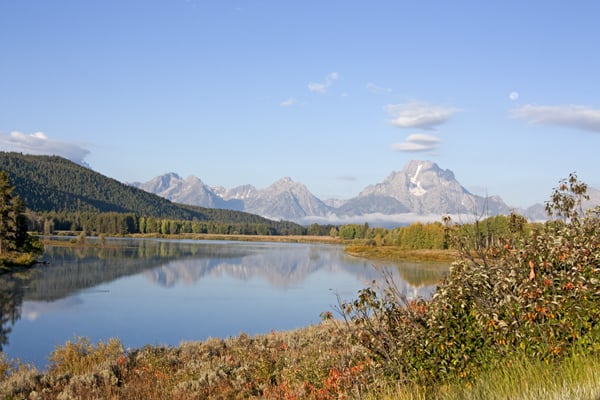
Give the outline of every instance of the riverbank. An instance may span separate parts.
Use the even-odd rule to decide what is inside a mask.
[[[351,244],[345,247],[346,253],[354,256],[377,260],[396,261],[410,261],[433,262],[445,262],[450,263],[458,258],[458,253],[453,250],[421,249],[415,250],[408,250],[402,249],[396,246],[372,246]]]
[[[600,393],[600,358],[596,355],[569,357],[557,364],[534,363],[516,359],[505,359],[503,364],[489,370],[467,384],[446,384],[438,386],[402,385],[385,377],[379,368],[351,338],[351,327],[340,321],[326,321],[316,325],[291,331],[275,332],[251,337],[245,334],[235,337],[183,343],[175,347],[149,345],[139,349],[125,350],[117,339],[92,345],[87,339],[75,340],[57,348],[50,357],[50,367],[45,371],[0,357],[0,398],[50,399],[91,398],[116,399],[204,399],[208,398],[331,399],[347,398],[378,399],[514,399],[563,398],[596,399]]]
[[[155,238],[181,240],[219,240],[240,241],[263,242],[278,242],[301,243],[320,243],[343,244],[344,240],[339,238],[328,236],[296,235],[252,235],[230,234],[197,234],[191,233],[187,234],[182,234],[169,235],[159,234],[135,234],[129,235],[126,237],[139,238]]]
[[[34,265],[38,262],[38,258],[35,254],[31,253],[11,252],[0,257],[0,273],[10,272],[21,268],[28,268]]]
[[[374,260],[397,261],[442,262],[450,263],[458,257],[458,252],[451,250],[423,249],[415,250],[406,250],[396,246],[372,246],[364,244],[366,240],[345,240],[338,237],[324,236],[290,235],[286,236],[270,235],[211,234],[192,234],[171,235],[159,234],[134,234],[117,237],[125,237],[151,239],[184,240],[212,240],[235,241],[264,242],[303,243],[318,243],[344,245],[346,253],[353,256]],[[48,238],[43,239],[44,245],[65,246],[98,246],[102,244],[97,241],[80,240],[76,233],[63,233],[59,235],[71,240],[55,240]]]
[[[78,232],[59,232],[56,236],[65,239],[57,240],[44,236],[43,241],[44,244],[69,246],[84,245],[95,246],[99,244],[96,240],[100,240],[111,237],[124,238],[156,239],[179,240],[212,240],[235,241],[264,242],[314,243],[343,244],[346,242],[343,239],[326,236],[288,235],[284,236],[274,235],[252,235],[230,234],[196,234],[192,233],[174,234],[135,234],[106,236],[102,235],[98,236],[85,236],[82,238]],[[87,238],[94,239],[94,241],[87,242]]]

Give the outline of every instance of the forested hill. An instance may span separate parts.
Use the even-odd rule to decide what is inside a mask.
[[[16,186],[16,192],[30,209],[37,212],[110,212],[131,213],[147,217],[168,218],[180,220],[193,220],[259,224],[273,225],[272,221],[253,214],[236,211],[197,207],[177,204],[158,196],[124,184],[58,156],[47,156],[27,155],[11,152],[0,152],[0,170],[7,171],[12,185]]]

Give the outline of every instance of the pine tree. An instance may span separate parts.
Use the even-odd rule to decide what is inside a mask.
[[[17,210],[15,208],[16,202],[14,194],[13,196],[14,187],[10,185],[9,177],[4,171],[0,171],[0,255],[6,254],[6,252],[14,249],[16,245],[17,229]]]

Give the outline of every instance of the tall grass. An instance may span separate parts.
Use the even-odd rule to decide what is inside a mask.
[[[531,360],[521,360],[517,362],[507,363],[478,377],[471,385],[457,386],[450,387],[447,394],[442,395],[441,399],[454,399],[458,398],[469,399],[519,399],[523,400],[544,399],[600,399],[600,358],[595,355],[575,355],[565,359],[561,362],[549,365],[543,362]]]
[[[385,389],[369,393],[365,398],[369,400],[381,399],[386,400],[452,400],[456,399],[471,400],[481,399],[492,400],[540,400],[596,400],[600,399],[600,358],[596,355],[575,355],[564,359],[561,363],[551,364],[523,359],[516,361],[506,361],[492,370],[482,374],[473,381],[460,384],[456,383],[442,386],[426,387],[413,385],[391,386]]]

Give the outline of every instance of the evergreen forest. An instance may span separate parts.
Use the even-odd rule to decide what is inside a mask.
[[[30,231],[52,233],[58,230],[83,231],[95,234],[111,234],[152,233],[168,234],[191,233],[249,234],[280,235],[301,235],[306,233],[306,228],[288,221],[274,221],[252,214],[238,211],[208,208],[177,204],[158,196],[119,182],[58,156],[27,155],[11,152],[0,152],[0,171],[6,172],[15,188],[15,192],[28,208],[27,214]]]

